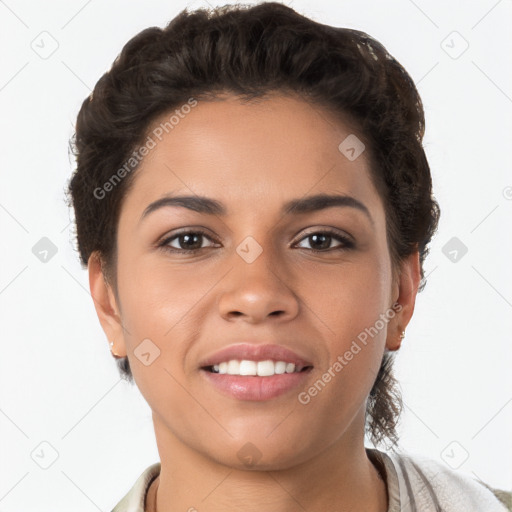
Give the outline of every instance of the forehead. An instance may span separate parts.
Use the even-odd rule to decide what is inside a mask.
[[[199,101],[196,106],[182,111],[178,108],[159,117],[147,132],[153,147],[137,169],[133,185],[125,201],[125,207],[141,212],[148,203],[168,193],[206,196],[220,198],[228,207],[228,213],[247,211],[260,211],[264,202],[269,208],[273,202],[278,206],[290,199],[321,192],[349,194],[376,208],[380,200],[370,178],[368,163],[365,153],[354,159],[349,159],[344,152],[344,141],[351,141],[354,135],[349,125],[343,123],[320,106],[290,96],[275,96],[248,103],[229,96],[219,101]]]

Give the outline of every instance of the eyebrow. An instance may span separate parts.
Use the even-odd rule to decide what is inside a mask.
[[[347,207],[357,209],[365,214],[373,225],[374,222],[368,209],[364,204],[352,196],[332,194],[319,194],[291,200],[283,205],[281,209],[281,215],[291,214],[303,214],[310,213],[333,207]],[[201,213],[210,215],[223,216],[227,215],[227,209],[222,203],[214,199],[202,196],[175,196],[167,195],[148,205],[142,214],[139,222],[158,209],[165,207],[183,207]]]

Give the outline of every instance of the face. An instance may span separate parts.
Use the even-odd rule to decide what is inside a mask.
[[[306,461],[323,451],[363,440],[365,402],[374,381],[386,346],[391,349],[407,320],[389,308],[399,299],[403,283],[393,281],[383,204],[372,183],[365,153],[351,160],[337,147],[352,133],[350,128],[317,107],[295,98],[276,96],[249,105],[229,96],[217,102],[200,102],[168,132],[162,135],[143,162],[123,202],[118,226],[117,301],[108,289],[113,315],[98,312],[109,338],[115,340],[116,353],[128,356],[137,386],[152,409],[156,432],[168,440],[220,463],[239,468],[247,467],[247,454],[260,469],[283,469]],[[100,296],[100,280],[91,268],[91,288]],[[317,195],[344,196],[336,201],[306,201]],[[293,201],[299,202],[295,210],[282,210]],[[192,196],[194,204],[181,199],[177,196]],[[168,114],[155,122],[155,127],[169,118]],[[255,371],[261,375],[235,375]],[[229,360],[247,361],[238,366]]]

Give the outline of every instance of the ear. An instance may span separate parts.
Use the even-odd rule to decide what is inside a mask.
[[[102,266],[102,261],[99,253],[96,251],[90,255],[88,262],[89,284],[91,293],[98,318],[108,340],[114,342],[113,351],[119,357],[126,357],[126,347],[121,319],[119,312],[119,308],[112,288],[105,278]]]
[[[401,336],[402,332],[405,331],[414,311],[416,297],[421,279],[421,274],[419,258],[419,252],[416,251],[403,261],[400,273],[394,286],[393,295],[394,299],[393,304],[397,303],[400,305],[394,308],[396,314],[390,321],[388,327],[386,343],[386,349],[390,351],[395,351],[399,349],[402,341]]]

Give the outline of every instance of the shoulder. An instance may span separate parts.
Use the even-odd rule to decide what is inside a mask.
[[[159,461],[146,468],[138,478],[129,491],[114,508],[111,512],[144,512],[146,495],[151,483],[160,473],[161,465]]]
[[[400,495],[410,495],[411,502],[416,503],[416,510],[442,510],[446,512],[499,512],[512,511],[512,492],[495,489],[475,478],[460,471],[454,470],[438,461],[417,455],[396,453],[386,454],[391,460],[397,473],[400,489]]]

